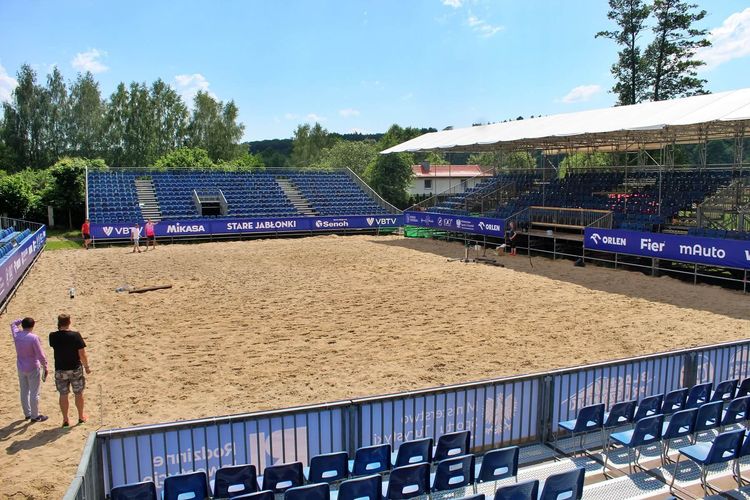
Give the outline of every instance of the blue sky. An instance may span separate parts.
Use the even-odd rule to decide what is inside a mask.
[[[187,98],[202,88],[223,100],[234,99],[240,109],[246,140],[290,137],[299,123],[318,121],[331,132],[383,132],[391,125],[443,128],[524,116],[567,112],[613,105],[611,67],[617,48],[608,40],[593,38],[596,31],[609,28],[606,0],[339,0],[189,1],[133,0],[126,2],[0,0],[0,99],[8,99],[19,65],[29,62],[43,77],[56,64],[69,80],[79,71],[92,70],[107,97],[120,81],[152,81],[161,76]],[[710,29],[716,46],[703,56],[711,65],[700,72],[713,92],[750,86],[750,8],[746,0],[697,1],[710,12],[701,26]]]

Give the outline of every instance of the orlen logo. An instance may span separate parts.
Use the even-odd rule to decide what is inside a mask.
[[[167,226],[167,234],[174,233],[178,234],[183,233],[191,233],[204,232],[206,231],[204,225],[200,224],[190,225],[183,225],[179,223],[171,224]]]
[[[495,224],[487,223],[480,221],[477,225],[483,230],[501,232],[501,228],[499,224]]]
[[[602,236],[597,233],[593,233],[590,238],[597,246],[601,241],[601,243],[613,246],[619,246],[623,247],[627,246],[627,239],[623,237]]]

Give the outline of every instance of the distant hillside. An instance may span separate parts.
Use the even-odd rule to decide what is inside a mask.
[[[285,139],[274,139],[255,141],[244,143],[249,149],[250,153],[259,155],[263,160],[264,164],[269,167],[280,167],[287,166],[288,159],[291,157],[293,146],[293,138]],[[383,137],[384,133],[366,134],[355,133],[347,134],[331,133],[328,135],[348,141],[359,141],[370,140],[376,142]]]

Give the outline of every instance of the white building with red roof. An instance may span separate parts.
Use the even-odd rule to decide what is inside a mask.
[[[485,178],[492,176],[492,171],[483,172],[481,165],[432,165],[426,162],[411,167],[414,175],[409,195],[424,195],[431,196],[452,189],[456,192],[462,192],[467,188],[472,187]]]

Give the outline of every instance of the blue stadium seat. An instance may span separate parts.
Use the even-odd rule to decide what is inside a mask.
[[[434,477],[432,491],[441,491],[454,489],[474,484],[475,463],[475,459],[474,455],[468,454],[444,459],[438,462]]]
[[[287,489],[284,494],[284,500],[329,500],[330,494],[330,488],[328,483],[315,483],[307,485],[295,487]]]
[[[716,388],[711,397],[710,402],[720,401],[724,401],[725,402],[730,400],[734,397],[739,381],[738,379],[731,379],[720,382],[716,387]]]
[[[697,408],[706,403],[709,402],[713,386],[712,383],[705,383],[693,386],[689,391],[685,407],[688,408]]]
[[[209,493],[207,477],[205,471],[197,471],[168,477],[164,480],[163,493],[163,500],[184,500],[187,498],[194,498],[200,500],[205,499],[209,497]]]
[[[535,479],[536,480],[529,480],[514,484],[498,488],[495,493],[494,500],[537,500],[538,498],[539,480]]]
[[[273,491],[267,490],[263,490],[257,492],[244,494],[237,496],[233,496],[231,500],[275,500],[275,495]]]
[[[438,462],[447,458],[460,455],[464,455],[468,453],[470,445],[470,440],[471,436],[470,431],[460,431],[441,435],[438,439],[432,460]]]
[[[722,429],[727,426],[737,424],[743,424],[750,419],[750,396],[744,396],[742,397],[736,398],[730,401],[722,413],[721,427]]]
[[[145,482],[133,483],[124,485],[113,488],[110,493],[110,500],[157,500],[156,488],[153,481],[143,481]]]
[[[698,434],[704,432],[720,427],[722,418],[722,412],[723,404],[720,400],[716,402],[707,403],[700,406],[697,410],[696,421],[694,433],[697,439]]]
[[[609,437],[609,441],[628,449],[628,463],[631,475],[634,467],[639,467],[638,461],[640,456],[640,447],[659,442],[661,439],[664,416],[660,414],[657,415],[645,417],[638,421],[633,429],[619,432],[612,433]],[[607,446],[608,451],[604,453],[605,459],[604,469],[606,472],[608,459],[611,452],[611,446]]]
[[[644,418],[659,414],[663,405],[664,394],[658,394],[656,395],[649,396],[641,400],[636,410],[636,411],[632,421],[637,422]]]
[[[397,500],[406,499],[428,494],[430,490],[429,478],[430,474],[430,464],[426,462],[422,462],[395,468],[391,471],[387,484],[385,498],[392,500]]]
[[[282,493],[292,487],[302,486],[304,482],[303,467],[301,462],[292,462],[294,463],[279,464],[266,467],[263,474],[259,479],[262,483],[262,490],[270,490],[276,493]]]
[[[665,396],[662,406],[661,413],[667,416],[684,409],[688,392],[687,387],[668,392]]]
[[[315,456],[311,459],[307,480],[312,483],[322,483],[320,482],[330,483],[345,479],[348,475],[348,456],[346,452],[335,452],[337,453],[323,454]]]
[[[213,496],[221,498],[226,497],[249,493],[253,493],[258,491],[257,475],[255,466],[250,464],[244,464],[246,465],[226,466],[218,469],[215,474],[213,482]]]
[[[391,448],[390,444],[382,444],[365,447],[362,447],[356,450],[355,457],[351,469],[352,476],[357,476],[378,473],[390,470],[391,466]]]
[[[694,434],[697,414],[697,409],[688,409],[675,412],[669,422],[664,422],[662,426],[662,440],[663,444],[662,451],[662,465],[670,461],[668,455],[670,445],[673,439],[691,436]]]
[[[511,477],[517,477],[518,472],[520,449],[518,446],[513,446],[487,451],[484,455],[478,471],[476,474],[476,482],[479,483],[491,481],[495,481]]]
[[[585,475],[585,468],[580,467],[571,471],[555,474],[548,477],[545,482],[538,500],[556,500],[563,498],[570,500],[579,500],[582,498]]]
[[[355,500],[359,499],[376,500],[382,500],[382,476],[379,474],[373,474],[343,481],[338,488],[337,500]]]
[[[711,465],[733,461],[739,458],[745,432],[741,429],[726,432],[718,435],[711,443],[699,443],[685,447],[680,449],[677,461],[670,485],[670,491],[672,491],[674,486],[674,482],[678,474],[680,459],[684,456],[696,463],[700,469],[700,479],[704,494],[708,494],[709,484],[707,480],[707,468]],[[740,481],[738,476],[738,487]]]
[[[560,421],[558,424],[559,427],[571,433],[571,439],[580,434],[580,440],[579,447],[583,447],[583,438],[584,434],[595,430],[602,431],[604,420],[604,404],[599,403],[581,408],[578,413],[575,419],[566,421]],[[557,442],[557,434],[555,434],[555,442]]]
[[[424,462],[430,463],[432,460],[432,438],[426,438],[422,439],[403,442],[398,448],[394,462],[394,467],[401,467],[406,465]]]

